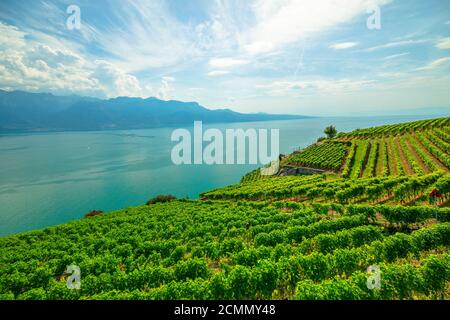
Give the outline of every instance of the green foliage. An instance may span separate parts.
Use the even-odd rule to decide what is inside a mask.
[[[346,158],[344,168],[342,172],[342,176],[345,178],[348,178],[353,167],[354,163],[357,146],[356,140],[354,140],[351,145],[350,150]]]
[[[327,136],[328,139],[332,139],[337,135],[337,131],[335,127],[336,126],[329,126],[325,128],[324,132]]]
[[[422,120],[400,124],[387,125],[376,127],[369,128],[365,129],[359,129],[349,133],[344,133],[339,135],[339,137],[359,137],[357,138],[365,137],[369,137],[384,136],[401,134],[408,133],[413,133],[418,131],[425,130],[431,128],[441,128],[450,125],[450,118],[437,118],[439,119]]]
[[[150,205],[158,203],[170,202],[177,199],[176,198],[176,197],[172,195],[159,195],[147,201],[146,205]]]
[[[429,189],[440,177],[449,175],[440,170],[434,173],[421,176],[407,176],[391,177],[391,176],[361,179],[347,180],[343,179],[325,180],[323,175],[319,175],[307,177],[297,177],[293,176],[270,178],[257,181],[253,183],[243,183],[216,190],[203,194],[205,198],[220,200],[238,199],[253,200],[286,199],[293,197],[303,197],[303,200],[316,201],[320,199],[344,204],[362,202],[375,202],[383,198],[393,196],[395,201],[399,203],[404,203],[412,200],[427,193]],[[445,187],[441,187],[445,200],[450,194],[450,190]]]
[[[369,178],[374,176],[375,174],[376,165],[377,161],[379,144],[375,141],[370,143],[370,151],[367,164],[364,170],[363,177],[365,178]]]
[[[349,147],[349,143],[338,141],[327,141],[321,143],[315,144],[298,153],[294,154],[288,158],[288,164],[295,164],[307,167],[317,168],[324,169],[339,170],[347,153]]]
[[[375,263],[395,264],[398,259],[417,258],[422,253],[448,246],[450,239],[450,225],[442,221],[449,221],[450,209],[438,209],[440,224],[423,228],[410,234],[400,233],[390,236],[379,226],[369,225],[376,214],[382,214],[389,222],[418,223],[434,217],[437,209],[420,207],[362,206],[347,206],[317,204],[313,207],[292,204],[292,213],[283,213],[286,203],[258,205],[251,203],[239,203],[188,201],[175,201],[102,215],[93,220],[83,220],[44,230],[0,239],[0,294],[3,299],[174,299],[236,299],[294,297],[293,289],[298,281],[326,284],[339,275],[342,281],[359,273],[362,267]],[[78,264],[82,271],[82,286],[80,292],[66,289],[64,273],[66,265]],[[443,279],[429,270],[442,270],[442,265],[434,261],[425,272],[428,278],[436,278],[426,289],[427,295],[438,295],[443,285]],[[339,285],[334,294],[350,297],[352,293]],[[298,297],[320,294],[312,286]],[[341,213],[328,217],[329,210]]]
[[[261,179],[267,176],[261,176],[261,169],[259,168],[248,173],[242,177],[240,182],[242,183],[246,182],[250,182]]]
[[[369,148],[370,144],[368,140],[361,140],[356,142],[356,151],[351,172],[350,173],[349,178],[354,179],[358,179],[363,171],[365,162],[367,156],[367,152]]]
[[[312,146],[301,152],[288,157],[288,162],[339,171],[345,158],[341,179],[337,174],[319,174],[308,176],[261,177],[259,169],[249,174],[238,184],[206,192],[201,200],[177,200],[172,196],[158,196],[142,206],[99,215],[92,219],[85,219],[42,230],[0,238],[0,300],[15,299],[39,300],[116,299],[447,299],[450,277],[450,209],[446,204],[450,196],[450,159],[448,155],[450,138],[449,117],[360,130]],[[67,289],[65,270],[71,264],[81,268],[81,290]],[[376,264],[382,269],[381,290],[368,290],[366,268]],[[433,206],[427,204],[427,196],[435,188],[444,196]],[[403,162],[412,168],[415,175],[406,176]]]
[[[362,272],[356,272],[349,278],[344,278],[337,276],[332,279],[324,281],[320,283],[315,283],[310,280],[305,280],[298,283],[296,293],[296,298],[302,300],[345,300],[390,299],[416,299],[418,295],[426,296],[433,292],[433,296],[437,298],[441,294],[446,290],[450,276],[450,254],[429,256],[420,266],[415,267],[408,264],[380,264],[380,269],[382,276],[381,289],[371,290],[367,288],[366,282],[367,276]]]

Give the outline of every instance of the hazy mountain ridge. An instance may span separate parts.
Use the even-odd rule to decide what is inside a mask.
[[[195,102],[165,101],[154,98],[143,99],[139,98],[121,97],[105,100],[94,98],[78,96],[57,96],[47,93],[32,93],[21,91],[0,91],[0,132],[91,130],[120,129],[136,129],[191,124],[195,121],[202,121],[206,123],[282,120],[307,118],[306,116],[296,115],[279,115],[258,113],[252,114],[239,113],[228,109],[212,110],[206,108]]]

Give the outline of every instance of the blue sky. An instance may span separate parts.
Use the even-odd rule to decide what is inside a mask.
[[[450,107],[450,2],[446,0],[254,0],[126,1],[122,0],[100,1],[19,1],[1,0],[0,8],[0,88],[7,90],[23,90],[61,94],[76,94],[100,97],[134,96],[196,101],[209,108],[229,108],[243,112],[261,112],[318,115],[363,115],[396,114],[427,110],[438,113]],[[81,9],[81,29],[69,30],[66,25],[67,8],[75,4]],[[374,13],[373,8],[380,8],[381,29],[369,29],[366,22]]]

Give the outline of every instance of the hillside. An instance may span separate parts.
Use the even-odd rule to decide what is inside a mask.
[[[450,145],[450,117],[361,130],[339,135],[334,139],[316,144],[284,158],[281,165],[296,165],[326,169],[327,173],[302,176],[284,176],[262,177],[255,171],[243,179],[241,183],[203,193],[202,200],[177,200],[125,209],[37,231],[0,238],[0,299],[357,299],[450,299],[450,208],[448,204],[450,193],[449,155]],[[81,290],[67,290],[65,269],[70,265],[80,266],[81,274]],[[381,272],[380,288],[368,288],[368,267],[378,268]],[[435,189],[443,196],[434,200],[428,195]]]
[[[319,169],[337,173],[342,177],[354,179],[406,175],[421,175],[439,171],[448,172],[450,167],[449,151],[450,135],[450,118],[437,118],[439,119],[424,120],[394,125],[390,125],[359,130],[348,133],[341,133],[334,139],[319,142],[285,157],[281,162],[281,166],[298,166]],[[242,181],[259,179],[259,169],[244,177]]]
[[[114,129],[135,129],[182,125],[192,125],[194,121],[202,121],[206,123],[219,123],[298,119],[306,118],[305,116],[291,115],[276,115],[259,113],[251,114],[238,113],[228,109],[210,110],[194,102],[165,101],[154,98],[147,99],[123,97],[105,100],[95,98],[76,96],[57,96],[45,93],[32,93],[20,91],[9,92],[0,90],[0,132],[47,131],[103,130]]]

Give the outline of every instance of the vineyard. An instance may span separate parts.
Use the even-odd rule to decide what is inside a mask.
[[[306,149],[301,153],[295,154],[288,159],[288,164],[297,164],[308,167],[314,167],[324,169],[338,170],[341,166],[343,160],[346,155],[348,147],[347,143],[339,141],[333,141],[320,144],[313,145]]]
[[[260,201],[288,199],[292,201],[310,203],[333,202],[344,204],[350,203],[355,204],[406,204],[425,205],[429,203],[429,192],[438,188],[442,196],[438,204],[446,204],[450,196],[450,175],[440,171],[431,174],[420,176],[406,176],[373,178],[353,180],[338,178],[327,179],[325,175],[315,175],[308,177],[297,176],[283,177],[273,177],[259,180],[249,183],[242,183],[204,193],[202,197],[213,200],[245,200]]]
[[[46,229],[0,238],[0,299],[297,299],[301,300],[330,299],[347,300],[376,299],[450,299],[450,157],[450,118],[444,118],[359,130],[317,144],[288,156],[281,162],[331,170],[335,172],[311,175],[261,177],[258,170],[249,173],[237,184],[205,192],[196,200],[164,198],[166,202],[150,201],[145,205],[97,215]],[[64,271],[72,264],[81,269],[81,283],[79,291],[67,288],[68,274]],[[380,270],[380,286],[375,288],[368,285],[371,267]]]
[[[376,177],[426,174],[442,170],[448,172],[450,168],[450,118],[439,118],[441,119],[426,120],[394,125],[389,125],[367,129],[357,130],[346,134],[342,133],[336,138],[325,142],[317,143],[299,152],[289,156],[282,164],[296,165],[327,170],[340,173],[343,178],[355,179]]]
[[[223,202],[176,201],[169,203],[134,208],[0,240],[0,297],[4,299],[219,299],[365,299],[448,298],[448,282],[450,275],[450,255],[448,249],[450,238],[450,209],[433,209],[413,207],[319,205],[313,206],[284,202],[266,203],[238,202],[232,204]],[[67,290],[64,272],[67,265],[78,265],[82,273],[81,290]],[[366,268],[377,264],[383,272],[383,282],[380,290],[368,290],[365,278]],[[419,227],[416,231],[405,227],[403,232],[393,232],[398,224]],[[439,223],[428,223],[437,216]]]
[[[407,133],[412,133],[429,129],[441,128],[450,126],[450,118],[437,118],[439,119],[423,120],[417,121],[400,124],[388,125],[377,127],[370,128],[366,129],[359,129],[354,131],[350,133],[341,133],[338,137],[345,138],[360,138],[384,136],[393,135],[397,135]]]

